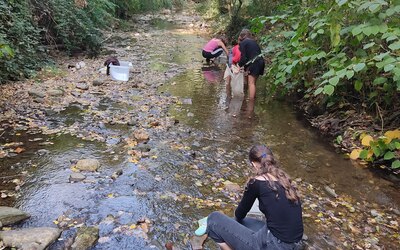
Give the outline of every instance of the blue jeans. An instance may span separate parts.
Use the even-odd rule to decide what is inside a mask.
[[[286,243],[281,241],[272,234],[265,223],[261,227],[256,225],[253,229],[249,228],[233,219],[219,212],[213,212],[208,216],[206,233],[217,243],[225,243],[233,249],[244,250],[262,250],[266,249],[283,250],[295,250],[302,249],[302,243]],[[254,227],[254,223],[252,223]]]

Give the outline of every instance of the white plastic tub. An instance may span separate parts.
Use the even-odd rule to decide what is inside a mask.
[[[119,61],[120,65],[119,66],[110,64],[110,74],[113,80],[122,81],[127,81],[129,80],[129,76],[130,68],[132,67],[132,63],[125,61]]]

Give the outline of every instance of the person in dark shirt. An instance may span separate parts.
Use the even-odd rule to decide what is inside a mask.
[[[302,249],[303,247],[301,240],[303,235],[302,209],[300,199],[294,186],[289,177],[283,170],[279,168],[271,150],[266,145],[257,145],[252,147],[249,153],[249,159],[256,175],[248,181],[242,198],[236,210],[234,219],[219,212],[214,212],[209,215],[207,219],[207,224],[206,233],[223,249],[255,250],[260,249]],[[259,208],[266,218],[266,222],[257,232],[243,225],[246,216],[257,198],[259,202]]]
[[[238,65],[243,68],[248,74],[248,83],[249,97],[252,101],[256,96],[256,82],[259,76],[264,74],[265,63],[263,58],[261,54],[261,50],[259,46],[252,36],[250,31],[247,29],[243,29],[239,35],[240,45],[239,43],[239,48],[241,56]]]

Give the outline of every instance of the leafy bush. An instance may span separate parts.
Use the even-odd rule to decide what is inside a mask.
[[[278,91],[289,92],[301,91],[304,98],[312,99],[317,102],[323,100],[328,107],[339,103],[356,102],[362,104],[371,110],[376,107],[383,110],[390,109],[399,104],[400,78],[400,59],[399,55],[400,41],[399,15],[400,11],[400,3],[396,1],[372,0],[332,0],[323,2],[317,1],[307,1],[311,6],[302,6],[301,13],[290,9],[281,15],[254,18],[253,23],[254,32],[262,32],[266,26],[270,28],[267,35],[263,36],[262,43],[266,48],[266,53],[270,55],[272,61],[268,75],[274,79],[273,88]]]
[[[373,162],[373,161],[377,162],[381,161],[388,162],[383,166],[388,165],[394,170],[400,168],[400,130],[396,130],[392,131],[388,131],[382,136],[375,138],[370,135],[364,133],[360,136],[362,148],[358,148],[353,150],[350,155],[350,159],[361,159],[367,161]]]
[[[39,31],[31,21],[30,5],[25,1],[0,1],[0,63],[2,66],[0,70],[0,83],[4,83],[7,79],[17,80],[31,75],[37,68],[37,64],[41,59],[40,53],[44,50],[40,46],[40,38]]]

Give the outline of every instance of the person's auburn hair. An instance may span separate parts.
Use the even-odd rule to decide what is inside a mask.
[[[295,187],[290,178],[279,166],[272,153],[271,149],[264,145],[255,145],[250,149],[249,156],[249,160],[252,162],[258,162],[261,166],[257,173],[257,176],[262,176],[268,174],[272,175],[276,179],[278,183],[269,180],[269,178],[266,178],[268,183],[272,189],[276,192],[278,197],[277,189],[277,185],[281,185],[284,188],[287,199],[295,203],[299,202],[300,198]]]

